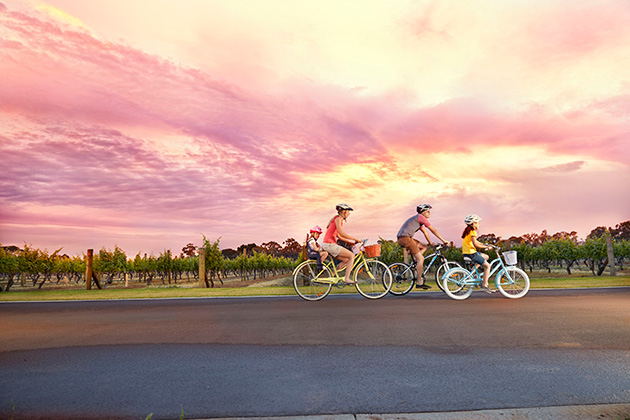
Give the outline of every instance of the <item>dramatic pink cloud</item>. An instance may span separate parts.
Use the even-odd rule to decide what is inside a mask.
[[[324,0],[307,12],[290,1],[274,0],[262,8],[259,2],[246,0],[231,3],[184,1],[176,3],[53,0],[3,1],[0,11],[0,242],[81,253],[87,248],[120,246],[130,254],[181,249],[186,243],[221,237],[222,247],[301,237],[312,224],[326,224],[337,202],[348,202],[356,208],[347,228],[358,236],[391,238],[420,201],[434,204],[434,223],[444,235],[457,242],[465,214],[480,213],[484,219],[483,230],[504,236],[543,231],[577,230],[583,238],[595,226],[609,226],[630,219],[630,73],[630,8],[626,2],[481,2],[474,6],[455,1],[388,2],[376,0],[350,6]]]

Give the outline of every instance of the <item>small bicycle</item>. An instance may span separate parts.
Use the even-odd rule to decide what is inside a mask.
[[[410,292],[413,288],[417,281],[416,259],[412,257],[412,261],[408,264],[401,262],[396,262],[389,265],[390,270],[392,271],[393,281],[390,293],[394,295],[401,296]],[[436,282],[439,288],[443,291],[443,287],[440,280],[443,274],[452,268],[461,267],[457,262],[448,261],[440,252],[446,245],[439,244],[435,246],[435,252],[425,257],[425,265],[422,276],[425,277],[435,262],[439,263],[435,274]]]
[[[351,268],[356,289],[360,294],[369,299],[379,299],[388,294],[392,284],[392,274],[387,265],[373,258],[380,256],[380,244],[365,246],[365,239],[358,248],[358,252],[355,256],[354,263]],[[307,260],[297,266],[293,273],[293,284],[296,292],[301,298],[311,301],[321,300],[329,294],[333,286],[340,288],[345,287],[343,272],[347,267],[338,270],[332,258],[318,270],[316,260]]]
[[[497,258],[490,262],[490,277],[496,273],[495,284],[500,293],[507,298],[513,299],[520,298],[526,295],[530,287],[530,281],[528,275],[522,270],[516,267],[517,261],[517,255],[516,251],[507,251],[502,253],[503,260],[498,251],[499,248],[491,245],[497,252]],[[475,287],[479,287],[482,283],[483,279],[483,271],[479,273],[479,266],[465,256],[464,261],[468,264],[472,266],[470,270],[460,267],[452,268],[443,275],[442,279],[443,289],[448,296],[456,300],[463,300],[469,297]]]

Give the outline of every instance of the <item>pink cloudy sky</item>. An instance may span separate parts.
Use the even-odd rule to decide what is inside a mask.
[[[434,206],[432,221],[445,237],[459,244],[464,215],[478,212],[484,219],[480,231],[506,237],[533,232],[577,231],[583,239],[595,226],[613,226],[630,218],[630,3],[626,0],[519,0],[441,1],[149,0],[0,0],[0,243],[52,250],[62,247],[69,255],[118,245],[130,255],[180,249],[189,242],[201,244],[202,234],[226,247],[303,237],[312,224],[325,224],[340,201],[355,207],[346,229],[354,236],[393,239],[403,220],[415,213],[415,205],[426,201]]]

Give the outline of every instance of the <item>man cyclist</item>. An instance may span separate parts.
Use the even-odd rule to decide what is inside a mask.
[[[413,238],[414,234],[419,230],[423,233],[429,245],[433,245],[429,237],[427,229],[429,230],[446,245],[449,243],[439,234],[436,228],[432,226],[428,219],[430,216],[432,206],[428,204],[422,204],[417,206],[417,215],[412,216],[404,222],[397,235],[397,240],[398,244],[405,248],[417,260],[417,277],[416,288],[429,289],[432,287],[424,283],[425,279],[423,275],[424,252],[428,249],[427,245]]]

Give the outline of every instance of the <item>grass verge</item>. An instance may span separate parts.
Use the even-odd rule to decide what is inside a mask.
[[[42,301],[65,300],[99,300],[132,299],[188,298],[217,297],[267,296],[296,295],[293,287],[280,287],[274,286],[269,287],[202,288],[154,287],[129,289],[121,288],[108,288],[101,290],[82,290],[78,289],[58,290],[13,291],[0,293],[0,301]],[[630,276],[619,276],[615,277],[593,277],[537,278],[531,279],[531,289],[539,289],[587,288],[598,287],[630,287]],[[357,293],[355,287],[346,287],[342,289],[333,288],[332,293]],[[434,286],[433,291],[439,290]]]

